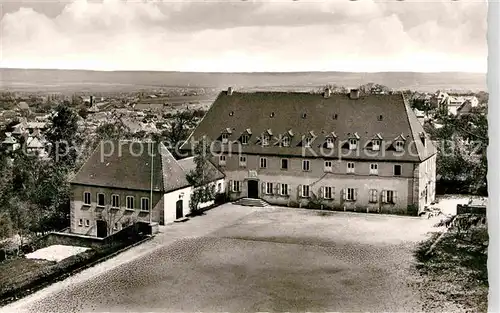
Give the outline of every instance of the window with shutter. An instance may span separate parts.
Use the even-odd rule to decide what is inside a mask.
[[[330,161],[325,161],[324,164],[324,172],[332,172],[332,162]]]
[[[384,190],[382,192],[382,203],[387,203],[387,192],[388,191]]]
[[[281,185],[280,183],[276,183],[275,186],[275,192],[273,192],[277,195],[281,195]]]
[[[324,188],[325,187],[321,186],[319,192],[319,198],[324,198]]]
[[[89,192],[84,192],[84,205],[91,205],[91,193]]]
[[[347,165],[347,173],[354,173],[355,171],[355,166],[354,162],[348,162]]]
[[[302,193],[303,197],[307,198],[310,197],[310,190],[309,185],[302,185]]]
[[[231,180],[229,180],[229,186],[228,187],[230,192],[233,192],[234,190],[233,185],[233,181]]]
[[[222,165],[226,165],[226,157],[225,155],[221,155],[220,157],[219,155],[219,165],[224,166]]]
[[[263,157],[261,158],[260,159],[260,168],[267,168],[267,159]]]
[[[341,190],[342,201],[343,199],[344,201],[347,200],[347,192],[345,188]]]
[[[308,160],[303,160],[302,167],[303,171],[309,171],[310,169],[310,161]]]
[[[266,185],[266,194],[273,194],[273,183],[271,182],[267,182]]]
[[[303,192],[302,194],[303,189],[302,191],[302,185],[298,185],[298,193],[299,197],[303,197]]]
[[[374,203],[378,202],[377,201],[377,190],[375,189],[371,189],[369,192],[369,202]]]
[[[288,184],[279,184],[280,186],[279,191],[280,189],[280,194],[284,196],[288,196],[290,194],[290,190]]]
[[[261,183],[261,192],[262,194],[266,194],[266,183],[262,182],[264,183]]]
[[[356,201],[357,201],[358,192],[358,188],[354,189],[354,195],[353,200]]]
[[[356,196],[356,192],[354,188],[347,188],[346,191],[346,196],[345,200],[350,201],[355,201]]]
[[[239,161],[239,166],[242,167],[246,167],[247,163],[246,156],[240,156]]]
[[[102,193],[98,193],[97,196],[97,206],[100,207],[104,207],[105,205],[105,195]]]

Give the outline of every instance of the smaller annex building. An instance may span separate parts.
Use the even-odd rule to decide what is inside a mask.
[[[186,174],[196,167],[193,157],[177,161],[162,143],[152,142],[116,140],[112,141],[101,142],[70,182],[72,194],[71,193],[70,229],[71,233],[101,237],[106,237],[137,221],[152,222],[164,225],[186,216],[190,211],[189,204],[192,187],[186,179]],[[211,162],[205,166],[212,171],[212,183],[216,185],[218,192],[225,192],[224,175]],[[213,203],[203,203],[202,208]]]

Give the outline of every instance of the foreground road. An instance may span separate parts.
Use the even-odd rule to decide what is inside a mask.
[[[413,260],[412,251],[416,242],[424,238],[431,222],[419,218],[347,213],[321,214],[315,211],[288,209],[252,209],[230,205],[224,205],[185,223],[168,226],[154,240],[132,249],[116,257],[6,307],[1,312],[119,312],[239,311],[375,311],[408,312],[421,311],[419,293],[409,283],[412,278],[410,268]]]

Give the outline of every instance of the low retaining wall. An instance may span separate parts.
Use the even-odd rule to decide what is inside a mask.
[[[100,248],[108,245],[114,242],[127,241],[134,241],[135,239],[143,237],[147,235],[151,235],[155,233],[155,225],[149,225],[149,223],[142,222],[138,222],[131,225],[114,234],[104,238],[83,235],[63,232],[52,232],[37,240],[34,246],[34,250],[39,249],[53,245],[68,245],[95,248]]]

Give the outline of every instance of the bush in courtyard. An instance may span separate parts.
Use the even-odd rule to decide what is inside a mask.
[[[418,206],[414,204],[411,204],[407,206],[407,214],[411,216],[417,216],[418,214]]]
[[[215,195],[214,203],[217,205],[219,205],[230,202],[230,199],[228,194],[224,193],[219,193]]]

